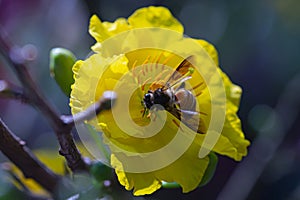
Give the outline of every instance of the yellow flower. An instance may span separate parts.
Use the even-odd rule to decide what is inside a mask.
[[[163,7],[150,7],[139,9],[126,20],[121,18],[112,23],[100,21],[95,15],[91,17],[90,32],[97,42],[92,48],[96,53],[84,61],[78,61],[73,67],[75,82],[72,88],[70,103],[73,114],[84,110],[90,105],[99,99],[105,90],[114,90],[118,96],[116,104],[111,111],[106,111],[93,120],[87,121],[98,130],[104,133],[104,142],[110,147],[110,165],[114,167],[120,183],[128,190],[133,190],[134,195],[151,194],[162,186],[162,181],[171,182],[177,182],[182,188],[183,192],[188,192],[197,188],[203,177],[209,163],[209,158],[207,154],[211,151],[228,156],[239,162],[247,153],[247,147],[250,143],[244,137],[239,119],[236,113],[238,109],[241,92],[241,88],[231,82],[218,66],[218,56],[214,47],[206,41],[183,37],[183,27],[171,14],[169,10]],[[158,89],[164,90],[164,94],[168,93],[179,95],[178,91],[184,87],[191,91],[192,97],[186,98],[189,104],[195,103],[195,110],[186,109],[192,111],[185,115],[178,102],[179,98],[170,103],[172,107],[165,106],[170,112],[166,112],[160,107],[148,110],[144,98],[149,89],[153,92]],[[182,67],[174,77],[178,77],[172,86],[166,83],[181,64],[189,67]]]

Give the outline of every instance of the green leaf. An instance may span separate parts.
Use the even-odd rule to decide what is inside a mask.
[[[100,162],[96,162],[92,164],[90,168],[90,171],[93,177],[99,182],[101,182],[105,180],[111,180],[112,178],[112,169],[104,164]]]
[[[202,179],[199,185],[199,187],[205,186],[208,182],[209,183],[213,176],[215,172],[218,161],[218,158],[216,154],[212,152],[210,152],[208,156],[210,160],[208,166]]]
[[[54,78],[61,89],[65,94],[69,97],[71,90],[71,86],[74,82],[73,74],[72,69],[73,66],[76,61],[76,58],[72,52],[66,49],[62,48],[53,48],[50,52],[50,75]]]
[[[163,180],[162,185],[162,187],[168,189],[173,189],[180,188],[180,185],[178,183],[174,182],[164,182]]]

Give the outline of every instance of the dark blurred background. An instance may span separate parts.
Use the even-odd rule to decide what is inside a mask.
[[[225,157],[220,157],[216,173],[212,180],[207,186],[198,189],[188,194],[182,194],[180,189],[171,190],[161,190],[148,197],[148,199],[284,199],[296,200],[300,198],[300,127],[299,123],[300,79],[300,0],[251,0],[246,1],[230,0],[226,1],[220,0],[188,0],[184,1],[174,0],[170,1],[156,0],[91,0],[87,1],[79,0],[13,0],[0,0],[0,28],[5,30],[16,44],[20,45],[22,51],[30,53],[32,60],[29,64],[31,73],[35,80],[43,90],[45,95],[58,109],[62,113],[69,113],[68,100],[49,75],[49,51],[55,47],[64,47],[73,51],[79,59],[84,59],[90,51],[90,46],[95,42],[88,34],[89,17],[95,13],[104,21],[113,21],[119,17],[128,17],[136,8],[152,5],[162,5],[168,7],[184,26],[186,35],[197,38],[203,38],[214,44],[219,52],[221,67],[230,77],[232,81],[243,88],[243,94],[239,114],[243,124],[243,128],[246,136],[252,143],[249,149],[249,156],[239,164]],[[57,142],[51,128],[40,114],[31,107],[16,101],[0,99],[0,115],[4,122],[20,137],[25,140],[30,148],[57,148]],[[18,83],[13,73],[0,56],[0,78]],[[2,155],[1,160],[6,160]]]

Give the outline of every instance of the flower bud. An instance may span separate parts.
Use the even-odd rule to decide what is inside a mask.
[[[61,89],[67,96],[69,96],[71,91],[71,86],[74,82],[72,68],[76,60],[76,58],[72,52],[66,49],[62,48],[53,48],[50,52],[50,75],[54,78]]]

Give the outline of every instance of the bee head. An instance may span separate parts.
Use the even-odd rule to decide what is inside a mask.
[[[150,109],[151,107],[154,103],[154,96],[152,92],[148,91],[149,92],[145,94],[143,100],[143,102],[146,108]]]

